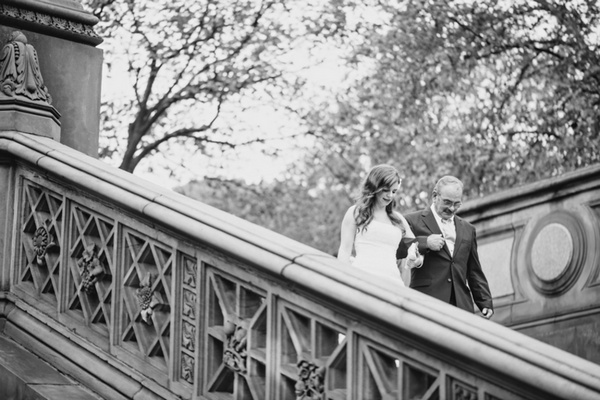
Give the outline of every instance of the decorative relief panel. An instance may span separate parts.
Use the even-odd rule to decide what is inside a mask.
[[[89,42],[93,44],[98,44],[102,42],[102,40],[93,30],[92,26],[73,21],[70,21],[64,18],[53,16],[40,12],[27,10],[8,5],[0,4],[0,17],[10,18],[36,24],[42,27],[59,30],[72,35],[87,37]]]
[[[181,316],[182,329],[181,330],[181,369],[180,378],[192,385],[195,381],[194,371],[195,369],[195,357],[197,345],[196,330],[197,319],[199,315],[197,303],[198,275],[197,260],[186,255],[182,255],[181,266],[183,270],[182,289],[180,294],[182,307]]]
[[[204,365],[206,373],[206,394],[216,396],[210,398],[260,400],[265,399],[266,364],[267,308],[266,296],[257,289],[236,279],[219,274],[210,268],[207,283],[207,356]]]
[[[36,297],[40,297],[46,302],[56,307],[58,303],[60,286],[60,270],[61,266],[60,245],[63,235],[64,200],[62,196],[24,179],[22,188],[21,221],[21,228],[19,264],[16,277],[18,285],[30,294]]]
[[[68,293],[67,308],[80,317],[84,325],[92,325],[95,330],[108,337],[111,326],[111,314],[112,300],[115,271],[114,258],[115,226],[114,221],[77,203],[71,203],[69,225],[70,229],[69,252],[70,258],[67,282]]]
[[[40,69],[37,53],[34,47],[29,44],[25,35],[19,31],[13,31],[8,43],[3,47],[0,57],[0,98],[4,97],[22,99],[48,104],[52,103],[51,97],[44,83]]]
[[[155,367],[161,370],[166,370],[169,363],[171,351],[170,344],[171,279],[175,261],[174,251],[158,242],[128,228],[123,228],[122,248],[123,254],[122,260],[123,284],[121,299],[121,314],[120,335],[121,345],[131,352],[138,355]]]

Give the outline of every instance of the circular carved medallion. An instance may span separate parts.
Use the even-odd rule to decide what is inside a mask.
[[[533,271],[537,277],[543,281],[552,281],[558,279],[565,271],[568,267],[572,259],[573,253],[573,239],[569,231],[565,226],[558,223],[550,223],[541,229],[535,238],[531,250],[531,259]]]
[[[528,264],[529,276],[536,290],[547,295],[557,295],[569,289],[579,276],[585,258],[586,240],[581,222],[575,215],[565,211],[558,211],[541,219],[533,230],[529,240],[529,246],[525,246],[529,250]]]

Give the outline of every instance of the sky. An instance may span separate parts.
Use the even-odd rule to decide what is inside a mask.
[[[310,145],[310,143],[286,139],[285,131],[290,129],[290,124],[295,124],[289,117],[266,104],[262,105],[254,104],[251,111],[235,115],[247,129],[251,127],[266,137],[274,138],[266,147],[274,145],[281,150],[282,156],[274,157],[262,153],[261,146],[247,146],[243,149],[227,152],[224,159],[208,160],[202,157],[193,157],[186,160],[185,168],[181,169],[178,161],[163,158],[164,163],[180,170],[182,182],[175,180],[168,169],[156,167],[156,160],[149,159],[142,162],[135,172],[136,175],[165,187],[172,188],[203,175],[202,170],[207,175],[221,175],[229,179],[242,179],[249,183],[257,183],[263,180],[269,181],[280,177],[288,168],[289,164],[296,162],[303,155],[298,150],[298,146]],[[303,70],[302,74],[307,80],[315,99],[319,96],[326,96],[330,91],[334,91],[342,84],[343,76],[340,71],[344,69],[340,55],[331,50],[327,61]],[[132,86],[124,65],[120,68],[113,68],[110,74],[104,73],[102,87],[102,97],[113,98],[120,95],[124,89]],[[236,109],[230,109],[225,112],[235,113]]]
[[[166,187],[172,188],[205,175],[211,176],[218,175],[228,179],[241,179],[252,185],[263,181],[271,181],[282,177],[291,165],[299,162],[303,155],[302,148],[311,147],[311,139],[299,138],[289,139],[300,127],[300,121],[294,121],[290,116],[266,104],[247,104],[250,110],[240,114],[232,104],[222,117],[227,118],[227,113],[235,114],[244,129],[260,132],[261,136],[273,138],[264,145],[248,145],[232,151],[227,151],[222,156],[210,159],[198,156],[188,158],[183,169],[175,161],[168,163],[175,168],[179,168],[182,181],[174,180],[169,170],[162,168],[153,168],[148,171],[148,166],[154,164],[150,158],[141,164],[135,174]],[[316,101],[318,97],[328,96],[343,84],[343,74],[339,73],[344,69],[340,55],[330,51],[328,59],[323,63],[303,70],[302,74],[307,80],[312,99]],[[278,150],[278,156],[270,156],[262,151],[269,153],[269,148],[275,146]]]

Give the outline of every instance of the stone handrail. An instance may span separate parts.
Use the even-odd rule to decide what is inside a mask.
[[[4,318],[3,333],[109,399],[372,399],[592,399],[600,396],[600,367],[477,316],[472,315],[414,291],[349,268],[331,256],[260,227],[110,167],[46,138],[8,132],[0,133],[0,153],[3,188],[1,222],[5,228],[0,257],[0,317]]]

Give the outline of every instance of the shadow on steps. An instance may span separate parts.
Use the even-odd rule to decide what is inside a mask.
[[[72,379],[62,374],[44,361],[15,342],[5,337],[0,335],[0,399],[5,400],[97,400],[101,399]]]

